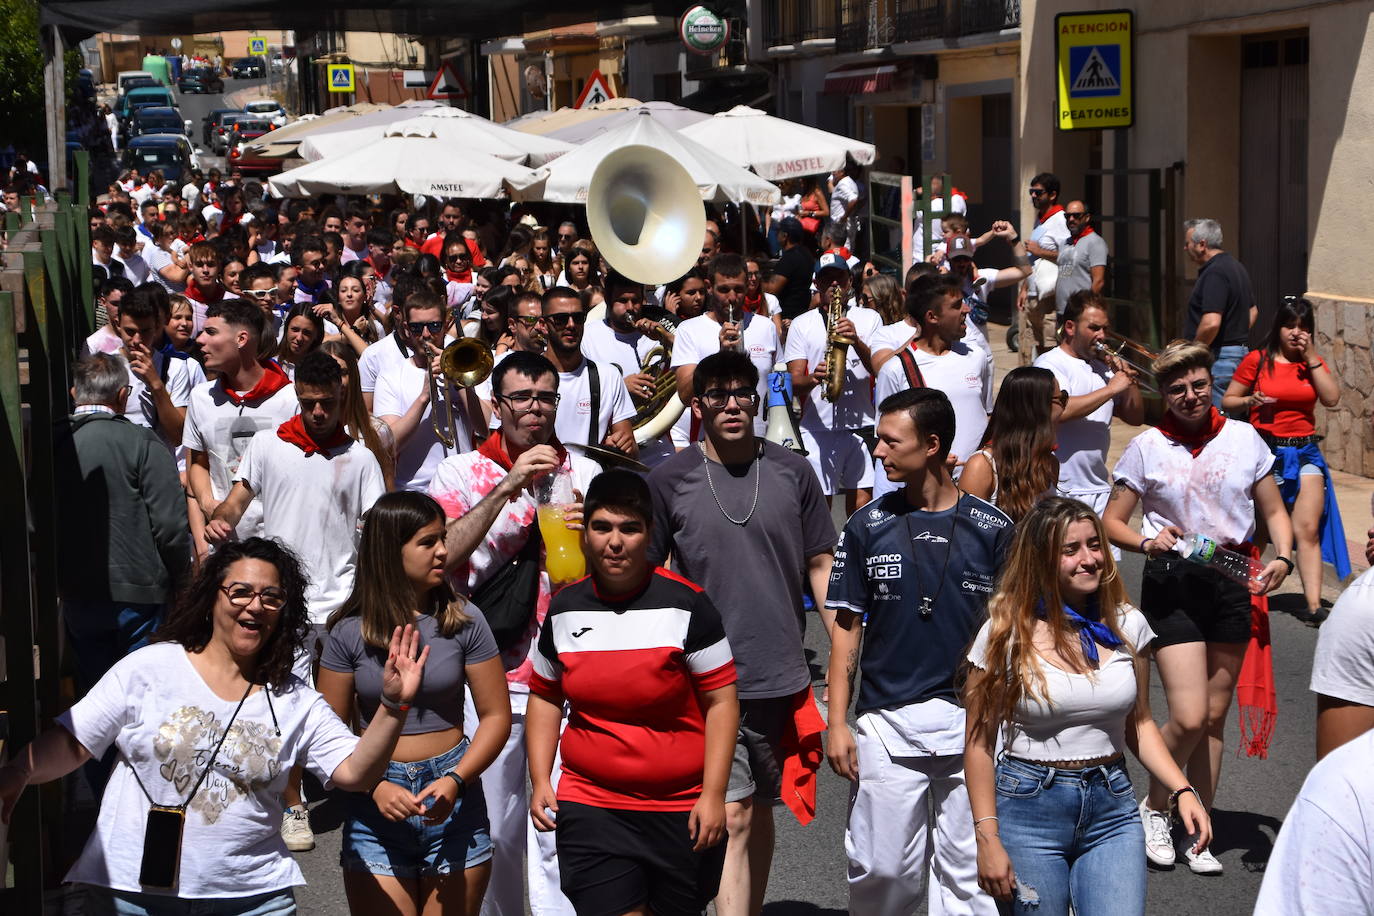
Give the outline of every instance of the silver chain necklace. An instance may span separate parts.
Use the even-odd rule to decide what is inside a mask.
[[[720,500],[712,479],[709,465],[710,463],[704,443],[699,443],[699,448],[701,452],[708,486],[719,510],[728,521],[739,526],[744,526],[752,517],[758,506],[761,474],[761,467],[755,467],[755,483],[753,501],[748,513],[743,519],[736,519],[727,512]],[[762,463],[758,459],[760,455],[756,453],[755,459],[751,459],[751,465]]]

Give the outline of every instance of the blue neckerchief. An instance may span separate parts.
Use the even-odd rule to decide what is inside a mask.
[[[1088,609],[1093,618],[1085,617],[1067,605],[1063,605],[1063,610],[1070,623],[1077,628],[1084,657],[1095,667],[1099,664],[1098,643],[1114,650],[1124,644],[1111,630],[1108,626],[1100,621],[1096,601],[1091,601]],[[1047,616],[1047,611],[1043,600],[1036,603],[1036,616],[1043,621]]]

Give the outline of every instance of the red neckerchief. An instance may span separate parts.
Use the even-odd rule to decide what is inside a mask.
[[[766,300],[761,291],[757,296],[751,297],[746,294],[744,298],[745,308],[750,311],[762,316],[766,316],[767,312]]]
[[[1056,204],[1050,207],[1045,213],[1044,215],[1037,219],[1036,224],[1038,225],[1042,224],[1058,212],[1063,212],[1064,208],[1060,205]]]
[[[1251,634],[1237,679],[1236,695],[1240,721],[1240,746],[1247,756],[1266,759],[1277,717],[1276,685],[1273,668],[1267,595],[1251,595]],[[1234,548],[1257,562],[1262,562],[1260,549],[1253,542],[1247,541]]]
[[[1166,412],[1162,421],[1157,428],[1168,439],[1189,449],[1192,457],[1196,458],[1211,440],[1215,438],[1223,428],[1226,420],[1214,405],[1210,410],[1207,424],[1199,431],[1184,430],[1172,412]]]
[[[393,265],[394,264],[388,264],[386,271],[379,270],[373,262],[370,256],[361,260],[365,263],[373,267],[376,278],[380,281],[385,282],[387,276]]]
[[[187,298],[205,304],[211,304],[219,302],[224,299],[225,293],[225,289],[222,284],[217,281],[218,294],[212,298],[206,296],[199,289],[194,280],[186,284],[184,294]]]
[[[500,430],[492,432],[477,448],[478,453],[499,465],[503,470],[510,471],[513,466],[513,462],[506,450]],[[556,438],[547,443],[556,449],[560,468],[567,461],[567,451]]]
[[[243,406],[246,402],[264,399],[272,395],[291,384],[291,380],[274,360],[270,360],[264,364],[264,374],[251,390],[241,395],[231,390],[221,380],[221,385],[228,399],[236,406]]]
[[[966,193],[957,188],[958,187],[951,186],[951,190],[950,192],[952,196],[956,196],[962,198],[967,201],[968,197]]]
[[[1095,233],[1094,228],[1089,225],[1084,227],[1078,234],[1070,236],[1069,243],[1072,245],[1076,245],[1081,238]]]
[[[419,250],[421,249],[421,245],[413,241],[411,238],[408,237],[404,239],[404,243],[406,247],[414,249]]]
[[[276,432],[279,438],[301,449],[307,457],[317,453],[322,453],[347,444],[353,441],[344,428],[342,423],[337,425],[334,433],[327,442],[322,444],[313,439],[306,430],[301,415],[297,414],[279,426]]]
[[[473,271],[470,269],[464,272],[457,272],[449,270],[445,270],[445,274],[448,281],[452,282],[465,283],[469,284],[473,283]]]

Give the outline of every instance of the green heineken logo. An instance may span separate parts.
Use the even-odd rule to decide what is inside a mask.
[[[679,32],[681,39],[688,50],[702,54],[710,54],[725,44],[729,37],[729,23],[707,7],[699,5],[690,8],[684,13],[679,22]]]

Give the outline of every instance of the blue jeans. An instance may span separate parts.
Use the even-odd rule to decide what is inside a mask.
[[[1245,345],[1221,346],[1216,354],[1211,371],[1213,379],[1213,404],[1220,409],[1222,398],[1239,364],[1249,351]]]
[[[382,816],[369,793],[347,793],[340,862],[343,870],[408,879],[437,876],[480,865],[493,857],[484,792],[479,781],[473,780],[443,823],[428,825],[418,815],[397,823]],[[457,766],[470,744],[466,736],[456,747],[438,756],[418,762],[389,762],[384,778],[416,794]]]
[[[83,916],[295,916],[297,909],[293,893],[290,888],[242,898],[206,898],[186,899],[155,894],[124,891],[86,885],[75,911]]]
[[[999,835],[1013,865],[1017,885],[1009,912],[1023,916],[1066,916],[1071,903],[1076,916],[1143,916],[1145,911],[1146,871],[1143,831],[1130,779],[1122,762],[1080,770],[1062,770],[1005,756],[995,769]]]

